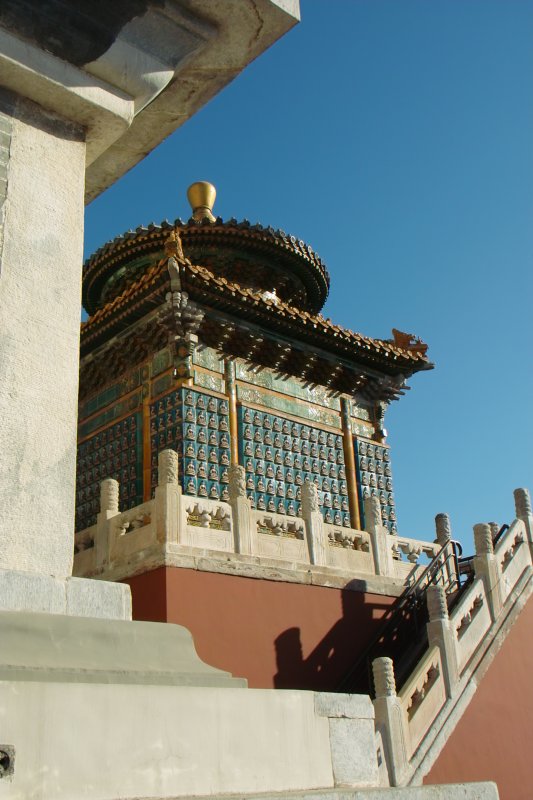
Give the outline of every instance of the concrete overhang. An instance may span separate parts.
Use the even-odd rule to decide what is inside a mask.
[[[59,0],[29,0],[24,4],[8,0],[4,10],[0,9],[0,84],[85,127],[87,140],[86,202],[93,199],[135,165],[203,106],[251,62],[299,21],[299,0],[112,0],[109,13],[102,18],[102,5],[94,0],[80,0],[71,11]],[[36,6],[28,15],[27,4]]]

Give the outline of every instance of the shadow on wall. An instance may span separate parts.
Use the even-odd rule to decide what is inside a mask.
[[[342,601],[342,616],[331,628],[305,659],[304,659],[300,627],[292,627],[282,632],[274,641],[276,656],[277,672],[274,676],[273,681],[275,688],[284,689],[293,688],[328,691],[335,690],[368,645],[374,638],[378,629],[388,617],[395,605],[376,602],[375,596],[371,601],[363,592],[347,588],[341,591]]]

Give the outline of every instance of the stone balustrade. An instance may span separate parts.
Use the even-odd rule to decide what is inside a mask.
[[[290,569],[302,567],[302,576],[309,565],[341,573],[348,579],[355,576],[371,576],[397,582],[399,587],[419,568],[420,558],[425,554],[429,559],[439,550],[439,544],[400,537],[393,537],[382,523],[379,502],[373,497],[365,501],[366,531],[325,523],[319,509],[317,491],[314,484],[305,485],[302,494],[302,515],[298,517],[252,509],[246,494],[245,474],[242,466],[234,465],[229,470],[229,502],[184,494],[178,482],[178,456],[173,450],[166,450],[159,454],[159,480],[154,499],[126,511],[119,512],[119,484],[111,478],[101,482],[101,506],[96,525],[77,533],[75,539],[75,575],[124,578],[145,563],[151,567],[167,563],[169,555],[209,553],[209,557],[226,560],[229,552],[236,557],[280,561]]]
[[[427,590],[429,621],[427,625],[428,647],[402,688],[397,692],[393,661],[388,658],[377,658],[373,664],[375,691],[376,733],[383,745],[390,784],[397,786],[418,782],[431,766],[445,740],[438,733],[452,715],[456,719],[466,706],[471,695],[471,682],[478,669],[485,670],[499,648],[498,642],[512,623],[521,606],[517,601],[527,599],[533,591],[533,542],[531,536],[531,506],[527,490],[521,489],[515,492],[516,518],[495,545],[493,540],[500,527],[487,522],[474,526],[476,553],[474,557],[474,577],[465,585],[449,613],[445,589],[440,585],[430,585]],[[441,532],[436,547],[449,541],[449,520],[440,520]]]

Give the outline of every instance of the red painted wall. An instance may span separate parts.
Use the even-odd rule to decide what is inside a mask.
[[[378,622],[395,598],[355,591],[256,579],[177,568],[161,568],[127,580],[132,589],[134,619],[166,621],[184,625],[192,632],[198,653],[205,662],[247,679],[251,688],[272,688],[333,689],[355,661],[358,655],[375,634]]]
[[[470,781],[495,781],[498,785],[501,800],[532,800],[533,791],[533,597],[521,613],[482,680],[472,700],[424,782],[428,784]]]

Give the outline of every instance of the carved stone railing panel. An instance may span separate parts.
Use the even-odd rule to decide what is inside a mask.
[[[340,547],[350,550],[355,550],[360,552],[369,553],[371,547],[369,534],[365,531],[360,531],[349,528],[342,528],[337,526],[325,524],[325,528],[327,535],[330,547]]]
[[[495,547],[495,556],[501,572],[501,591],[502,601],[505,602],[524,571],[531,563],[531,558],[527,540],[527,533],[524,521],[516,519]]]
[[[432,647],[424,656],[409,680],[398,695],[403,709],[409,757],[413,754],[426,734],[435,718],[442,708],[446,700],[446,691],[443,676],[443,669],[439,647]]]
[[[139,529],[152,524],[153,518],[153,502],[151,500],[121,513],[111,518],[110,523],[111,529],[116,535],[121,536],[129,534]]]
[[[303,540],[305,537],[304,524],[301,519],[274,513],[257,512],[253,511],[251,516],[255,523],[258,533],[274,535],[274,536],[287,537]]]
[[[462,674],[467,666],[472,656],[483,640],[491,626],[492,621],[484,583],[481,579],[477,579],[472,584],[457,606],[452,611],[450,619],[456,640],[457,661],[459,673]]]
[[[418,563],[423,554],[430,560],[439,552],[441,545],[437,543],[397,536],[391,538],[390,544],[394,558],[407,561],[414,565]]]
[[[230,504],[215,501],[203,498],[188,497],[184,497],[183,501],[185,508],[187,525],[193,527],[208,528],[212,530],[231,531],[232,527],[232,516]]]

